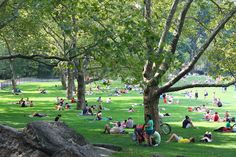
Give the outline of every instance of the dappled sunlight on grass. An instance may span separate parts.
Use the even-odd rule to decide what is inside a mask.
[[[65,122],[69,127],[82,134],[92,143],[106,143],[118,145],[122,147],[123,151],[115,154],[112,156],[119,157],[127,156],[132,157],[141,156],[145,157],[151,154],[160,154],[166,157],[180,155],[191,157],[197,157],[202,156],[215,157],[224,155],[227,156],[234,156],[236,152],[235,149],[236,134],[232,133],[223,133],[213,132],[214,129],[225,125],[225,122],[207,122],[202,119],[204,113],[200,112],[187,112],[187,106],[200,106],[207,103],[207,107],[219,112],[220,116],[223,117],[225,111],[229,110],[232,116],[236,116],[236,110],[235,99],[236,93],[231,86],[226,93],[223,93],[220,88],[207,88],[209,95],[205,100],[203,96],[205,89],[197,88],[191,91],[199,90],[199,98],[198,100],[186,98],[183,91],[174,93],[170,93],[174,96],[174,100],[179,100],[180,104],[164,104],[162,99],[160,99],[160,109],[161,113],[170,113],[172,116],[163,118],[163,121],[170,124],[173,132],[186,138],[193,136],[197,139],[197,143],[193,144],[180,144],[175,142],[167,144],[163,142],[157,147],[146,147],[142,145],[139,145],[131,140],[130,134],[122,135],[114,135],[102,134],[105,124],[107,124],[111,121],[96,121],[94,116],[79,116],[80,110],[76,110],[76,104],[72,104],[72,109],[68,110],[60,111],[55,110],[55,104],[57,96],[64,98],[66,92],[61,89],[61,86],[54,86],[60,82],[43,83],[29,83],[20,85],[19,87],[24,92],[20,95],[12,95],[9,87],[0,91],[0,123],[9,125],[18,128],[23,128],[27,123],[40,120],[47,121],[53,121],[57,114],[62,114],[61,121]],[[109,111],[102,111],[104,117],[112,117],[113,121],[122,121],[131,116],[134,120],[136,124],[144,124],[143,111],[144,111],[143,106],[134,106],[135,112],[129,114],[128,109],[135,104],[142,104],[143,100],[142,95],[135,91],[119,96],[109,96],[113,91],[106,90],[102,94],[95,90],[94,95],[86,96],[89,105],[97,105],[97,101],[98,96],[102,96],[103,106],[110,109]],[[181,122],[184,118],[185,115],[190,116],[197,128],[185,129],[181,128]],[[204,144],[198,142],[206,131],[211,131],[214,139],[212,143]],[[28,98],[34,102],[34,107],[27,107],[23,108],[18,104],[11,104],[19,101],[22,98]],[[216,92],[216,96],[221,98],[224,107],[219,108],[212,105],[212,95],[213,91]],[[37,112],[49,115],[42,118],[31,117],[33,112]],[[45,88],[48,92],[48,94],[40,94],[38,90],[40,88]],[[118,81],[114,81],[111,87],[113,89],[118,86],[122,86]],[[105,103],[106,99],[110,97],[111,97],[113,103],[107,104]],[[162,141],[168,140],[169,136],[170,135],[162,135]],[[128,132],[132,133],[133,129],[129,129]],[[92,84],[91,86],[96,86]]]

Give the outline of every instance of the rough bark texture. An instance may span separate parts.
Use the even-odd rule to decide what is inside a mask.
[[[67,89],[66,80],[66,75],[64,71],[62,70],[60,70],[61,76],[60,76],[62,87],[65,91]]]
[[[12,84],[12,88],[15,92],[16,90],[17,85],[16,82],[16,75],[14,67],[13,62],[12,60],[9,60],[10,67],[12,75],[12,80],[11,78]]]
[[[73,70],[69,65],[68,70],[68,80],[67,84],[68,82],[67,89],[67,99],[71,99],[73,96],[73,90],[74,82],[73,84],[74,79]]]
[[[0,156],[5,157],[9,156],[10,157],[99,157],[106,153],[110,154],[115,151],[109,150],[104,148],[103,152],[96,147],[89,144],[82,135],[76,133],[65,125],[64,123],[56,122],[49,123],[47,122],[37,121],[39,122],[33,122],[27,125],[27,127],[21,132],[20,132],[13,128],[7,127],[9,126],[0,125],[0,150],[1,154]]]
[[[159,111],[158,107],[159,101],[159,96],[157,94],[156,88],[154,87],[148,87],[144,89],[144,110],[145,118],[147,114],[150,114],[151,115],[153,120],[154,120],[154,123],[156,130],[159,130],[159,122],[158,124],[159,116]]]
[[[78,71],[77,78],[76,76],[77,82],[77,86],[78,84],[77,91],[77,101],[78,99],[77,104],[77,109],[82,109],[84,107],[85,103],[85,86],[84,73],[82,71]]]

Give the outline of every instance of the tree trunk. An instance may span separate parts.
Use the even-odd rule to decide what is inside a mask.
[[[144,89],[144,117],[146,118],[146,115],[149,114],[150,114],[154,122],[154,126],[156,130],[159,130],[160,126],[159,128],[159,111],[158,107],[159,101],[159,97],[160,97],[157,93],[156,87],[151,87],[149,86]],[[146,119],[144,120],[146,121]]]
[[[60,76],[62,87],[65,91],[67,89],[66,80],[66,75],[64,71],[62,70],[60,70],[61,75]]]
[[[77,78],[76,76],[77,82],[77,101],[78,99],[77,104],[77,109],[83,109],[83,108],[85,105],[85,84],[84,75],[83,71],[78,71]]]
[[[67,99],[71,99],[73,96],[73,83],[74,79],[73,70],[70,65],[70,63],[67,70],[68,76],[68,80],[67,84],[68,82],[67,87]]]
[[[9,62],[12,75],[11,82],[12,80],[12,88],[15,92],[16,90],[17,87],[15,86],[17,86],[16,81],[16,75],[13,63],[13,62],[10,58]]]

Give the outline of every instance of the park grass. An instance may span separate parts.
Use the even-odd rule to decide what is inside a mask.
[[[122,147],[123,151],[114,154],[113,157],[135,157],[139,156],[145,157],[154,154],[159,154],[166,157],[170,157],[179,155],[191,157],[197,157],[201,156],[206,157],[218,157],[223,156],[228,157],[235,156],[236,150],[236,134],[232,133],[213,133],[214,142],[206,144],[198,142],[191,144],[170,143],[166,144],[165,142],[169,136],[162,135],[162,144],[157,147],[147,147],[143,145],[139,145],[131,141],[130,134],[120,135],[112,135],[102,134],[103,128],[107,121],[93,121],[94,117],[86,116],[77,116],[82,111],[75,110],[75,104],[73,104],[72,109],[67,111],[56,111],[54,107],[57,96],[65,98],[65,91],[61,89],[58,82],[28,83],[20,85],[19,87],[24,92],[20,95],[12,95],[9,88],[0,91],[0,123],[5,124],[20,129],[24,128],[27,123],[40,120],[49,121],[53,121],[57,114],[62,114],[62,119],[67,125],[85,136],[90,143],[106,143],[118,145]],[[206,131],[212,131],[215,129],[226,124],[222,122],[216,123],[203,121],[202,118],[203,113],[193,112],[187,112],[187,106],[198,106],[203,104],[207,104],[207,107],[212,108],[220,113],[220,116],[223,117],[225,111],[229,110],[232,116],[236,116],[236,108],[235,106],[236,92],[233,87],[229,87],[227,92],[223,93],[220,88],[206,88],[209,94],[209,95],[205,100],[203,96],[204,90],[199,88],[192,91],[198,90],[199,94],[199,100],[184,98],[184,91],[173,93],[174,99],[181,102],[178,104],[165,105],[160,98],[160,108],[165,108],[166,110],[161,112],[167,112],[171,114],[171,117],[165,118],[164,121],[170,124],[172,128],[172,131],[184,137],[194,136],[198,141]],[[86,96],[90,106],[91,105],[96,104],[96,98],[101,95],[104,102],[108,97],[112,98],[112,104],[103,104],[104,107],[112,109],[109,111],[103,111],[103,117],[111,117],[115,120],[121,121],[131,116],[137,124],[143,124],[143,106],[134,106],[136,112],[132,113],[127,112],[129,107],[134,104],[142,104],[142,95],[135,91],[131,91],[130,93],[118,97],[112,96],[108,96],[110,90],[106,90],[104,86],[104,92],[96,92],[91,96]],[[198,129],[181,129],[181,122],[185,115],[189,115]],[[22,108],[15,104],[13,104],[23,98],[29,98],[34,101],[35,107],[30,107]],[[223,108],[217,108],[212,105],[212,94],[214,90],[217,97],[220,97],[223,103]],[[35,118],[29,117],[33,112],[37,112],[47,114],[47,117],[39,118]],[[111,87],[112,89],[123,86],[118,81],[114,81]],[[38,87],[47,89],[48,94],[39,94]],[[129,130],[131,134],[132,129]],[[96,86],[92,84],[91,86]]]

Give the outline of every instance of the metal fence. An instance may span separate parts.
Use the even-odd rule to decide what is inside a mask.
[[[59,79],[47,79],[33,78],[19,78],[21,79],[16,79],[16,84],[18,85],[23,83],[32,82],[52,82],[59,81]],[[0,82],[0,89],[2,89],[6,87],[12,86],[12,81],[10,80],[5,80],[4,82]]]

